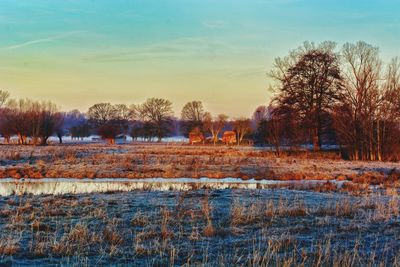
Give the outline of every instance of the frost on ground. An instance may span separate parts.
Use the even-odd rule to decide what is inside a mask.
[[[41,195],[51,194],[51,195],[74,194],[110,192],[125,192],[137,190],[170,191],[185,191],[203,188],[212,189],[258,189],[281,186],[282,187],[297,186],[298,189],[307,189],[323,188],[328,183],[337,188],[341,188],[344,182],[327,182],[319,180],[293,181],[289,183],[285,181],[267,180],[244,180],[237,178],[223,178],[219,179],[203,178],[196,179],[192,178],[171,178],[167,179],[163,178],[125,179],[121,178],[103,179],[44,178],[42,179],[0,179],[0,196],[22,195],[26,194]]]
[[[399,199],[398,195],[371,195],[359,197],[337,193],[332,194],[278,189],[246,190],[228,190],[158,191],[139,191],[109,194],[91,194],[52,196],[14,196],[0,198],[0,265],[49,265],[106,265],[165,266],[169,265],[204,266],[300,266],[400,266],[400,232]]]
[[[314,153],[303,151],[287,152],[278,157],[272,151],[251,147],[199,146],[191,146],[179,144],[151,144],[137,143],[112,146],[101,144],[80,144],[54,145],[45,147],[0,145],[0,178],[56,178],[60,177],[69,178],[151,178],[155,177],[168,178],[180,178],[184,177],[197,178],[203,177],[214,178],[220,178],[233,177],[246,179],[302,180],[306,179],[317,180],[331,180],[329,179],[368,181],[378,184],[390,176],[392,180],[397,181],[400,173],[400,162],[354,162],[341,160],[337,152],[332,151],[328,152]]]
[[[399,163],[381,162],[349,162],[341,160],[335,152],[312,153],[304,152],[291,152],[277,157],[273,152],[251,147],[192,146],[173,144],[130,144],[111,146],[100,144],[69,145],[44,147],[0,145],[0,239],[0,265],[107,265],[164,266],[168,265],[209,266],[400,266],[400,236]]]

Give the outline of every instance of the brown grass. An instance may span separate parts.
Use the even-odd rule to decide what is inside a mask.
[[[1,238],[0,241],[0,255],[4,255],[9,256],[16,254],[20,249],[19,243],[17,240],[9,238]]]
[[[234,199],[226,222],[222,222],[213,216],[215,209],[210,200],[210,195],[206,192],[199,201],[193,201],[189,192],[180,194],[175,206],[164,206],[147,212],[137,211],[127,222],[122,222],[120,218],[109,218],[103,205],[95,202],[89,197],[62,196],[41,198],[40,206],[28,197],[24,200],[9,199],[4,207],[7,211],[7,217],[2,217],[8,224],[5,231],[15,231],[1,236],[0,243],[0,255],[16,255],[22,251],[36,257],[46,257],[50,255],[57,257],[73,257],[84,258],[94,252],[107,257],[119,257],[128,249],[138,257],[167,257],[169,262],[174,262],[181,257],[183,248],[176,245],[177,241],[182,242],[183,246],[197,242],[209,241],[226,236],[247,237],[255,229],[274,229],[279,232],[279,227],[287,221],[312,221],[314,227],[337,224],[338,220],[350,220],[354,223],[339,227],[340,231],[358,231],[359,224],[366,225],[370,224],[383,225],[398,220],[400,212],[399,197],[396,190],[386,190],[388,201],[384,201],[378,196],[351,197],[344,194],[340,200],[307,205],[303,199],[288,199],[283,196],[279,199],[257,200],[250,198]],[[304,230],[301,224],[297,225],[278,235],[266,235],[262,241],[268,244],[267,249],[261,249],[255,240],[253,251],[248,255],[243,255],[250,260],[243,263],[239,254],[237,259],[239,265],[268,265],[281,264],[298,265],[298,255],[290,254],[296,251],[300,252],[303,248],[297,246],[295,233]],[[314,254],[307,252],[302,259],[306,265],[318,265],[347,264],[352,263],[348,257],[354,257],[358,260],[362,260],[354,253],[343,254],[330,249],[330,239],[315,245]],[[28,250],[15,235],[16,232],[33,232]],[[48,211],[62,205],[66,210],[66,217],[50,217]],[[127,224],[130,231],[134,233],[132,239],[128,238],[123,230],[123,223]],[[220,264],[233,263],[228,259],[220,258]],[[49,221],[57,222],[55,227],[49,227]],[[79,210],[79,213],[72,215],[68,210]],[[118,205],[112,200],[108,200],[107,205]],[[19,225],[19,229],[9,227]],[[67,223],[59,224],[60,219]],[[95,220],[99,224],[92,224]],[[189,261],[191,255],[187,255]]]
[[[194,178],[201,177],[217,178],[234,177],[245,179],[311,180],[329,180],[338,178],[342,180],[353,180],[358,183],[378,184],[399,181],[398,164],[394,163],[382,163],[348,162],[340,160],[335,152],[322,152],[314,153],[303,151],[296,151],[284,153],[278,157],[273,152],[250,147],[196,146],[156,144],[137,144],[112,146],[99,144],[87,144],[85,145],[71,145],[40,147],[28,146],[0,146],[0,154],[9,155],[13,153],[20,156],[12,158],[0,170],[0,178],[52,178],[56,177],[75,178],[147,178],[158,177],[171,178],[190,177]],[[378,171],[363,171],[370,166],[376,166],[394,170],[384,175]]]

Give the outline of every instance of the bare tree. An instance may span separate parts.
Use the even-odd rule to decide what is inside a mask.
[[[244,118],[240,118],[233,121],[233,129],[236,133],[237,137],[237,145],[240,145],[243,139],[251,130],[251,123],[250,119]]]
[[[154,126],[155,130],[155,134],[158,139],[158,142],[161,142],[162,137],[166,136],[170,129],[169,121],[170,122],[173,115],[172,104],[169,100],[157,98],[151,98],[146,100],[143,104],[138,107],[139,115],[141,117],[147,122],[149,122]]]
[[[64,131],[71,136],[72,139],[77,138],[77,139],[90,136],[90,126],[87,119],[86,115],[78,110],[73,110],[65,113],[63,118],[64,124]]]
[[[306,139],[302,130],[303,126],[300,121],[296,119],[298,116],[297,114],[293,114],[295,111],[285,106],[275,106],[271,105],[267,107],[270,112],[268,120],[263,120],[259,125],[256,134],[258,144],[265,145],[265,144],[272,145],[279,156],[282,146],[288,146],[293,147],[299,144],[303,144]]]
[[[374,160],[381,157],[377,144],[377,136],[382,136],[376,130],[380,131],[376,124],[379,122],[379,107],[382,102],[382,89],[381,85],[382,77],[382,63],[379,57],[379,51],[377,47],[374,47],[364,42],[359,42],[355,44],[346,43],[343,47],[342,52],[343,63],[344,85],[345,90],[339,107],[337,107],[335,114],[335,128],[341,142],[349,152],[349,157],[353,159]]]
[[[9,98],[10,95],[9,92],[2,90],[0,90],[0,109],[3,108],[3,107],[6,103]]]
[[[182,125],[186,136],[193,130],[197,128],[197,129],[201,129],[203,125],[203,120],[204,114],[205,114],[203,105],[201,101],[191,101],[193,102],[188,102],[183,108],[181,113]]]
[[[204,126],[205,130],[210,132],[212,136],[212,140],[214,145],[218,142],[220,133],[226,124],[228,119],[228,116],[224,114],[220,114],[215,118],[212,117],[210,113],[206,112],[204,116]]]
[[[41,106],[40,118],[39,123],[39,136],[41,141],[41,145],[47,145],[47,142],[48,138],[54,134],[58,126],[61,127],[63,123],[62,118],[58,112],[57,108],[53,103],[49,102],[45,103],[44,101]]]
[[[400,160],[400,62],[398,58],[394,58],[388,65],[384,74],[384,81],[380,99],[378,113],[377,111],[378,118],[376,122],[376,149],[377,159],[380,160],[391,157],[392,160]]]
[[[117,126],[116,128],[116,124],[111,121],[110,121],[100,125],[97,129],[97,133],[111,145],[114,145],[116,137],[120,134],[120,130]]]
[[[63,142],[63,140],[62,139],[66,132],[65,131],[65,124],[64,126],[66,114],[62,112],[57,112],[54,117],[55,121],[55,133],[59,140],[59,143],[62,144]]]
[[[126,115],[126,106],[122,106],[112,105],[109,103],[99,103],[101,104],[96,104],[89,108],[88,114],[89,118],[89,122],[96,128],[97,132],[103,139],[107,140],[109,144],[115,144],[115,139],[122,131],[121,121],[122,117]]]
[[[71,127],[69,130],[70,134],[72,139],[77,138],[77,139],[79,138],[83,139],[85,137],[89,137],[91,133],[90,125],[87,123],[82,123]]]
[[[115,111],[115,123],[119,124],[119,129],[121,129],[122,133],[126,139],[129,129],[130,123],[133,119],[135,115],[134,116],[134,111],[130,108],[129,108],[124,104],[116,104],[118,105],[114,105]]]
[[[6,114],[2,121],[3,129],[5,129],[6,134],[9,138],[12,135],[18,135],[18,144],[28,144],[28,138],[31,138],[31,142],[35,145],[37,144],[46,145],[49,137],[54,134],[57,124],[57,108],[52,102],[44,102],[32,101],[28,99],[22,99],[18,100],[10,100],[7,105],[6,110]]]
[[[203,105],[201,101],[194,101],[187,103],[183,108],[181,114],[182,121],[183,120],[190,121],[201,122],[204,116],[204,109]]]
[[[33,129],[35,125],[33,119],[32,121],[32,116],[33,102],[28,99],[23,99],[17,100],[11,99],[8,103],[7,107],[8,113],[7,111],[7,116],[4,117],[4,122],[9,133],[13,135],[18,135],[18,143],[22,145],[28,143],[27,138],[33,135]]]
[[[287,107],[295,111],[303,125],[308,130],[310,138],[314,146],[314,150],[318,150],[321,146],[324,123],[324,113],[329,112],[339,98],[342,91],[339,61],[338,57],[333,50],[334,43],[325,42],[317,48],[309,47],[302,53],[291,53],[283,66],[276,66],[277,69],[273,70],[271,76],[279,81],[278,87],[278,94],[274,100],[279,106]]]
[[[269,119],[271,115],[271,112],[268,106],[262,105],[264,106],[260,106],[254,111],[252,119],[257,124],[261,122],[261,121],[265,121]]]
[[[98,103],[100,104],[96,104],[89,108],[88,115],[90,121],[93,125],[97,127],[103,125],[116,118],[117,116],[117,108],[109,103]]]
[[[131,104],[129,107],[129,113],[131,122],[132,121],[140,120],[144,120],[144,118],[141,118],[140,115],[141,115],[140,112],[140,105],[135,104]]]
[[[11,136],[7,128],[6,129],[5,118],[3,117],[8,116],[9,110],[3,108],[9,97],[9,93],[5,91],[1,90],[0,91],[0,134],[5,138],[7,143],[9,142]]]
[[[14,133],[11,127],[10,123],[10,119],[14,118],[13,117],[13,111],[8,108],[1,108],[0,111],[0,133],[4,138],[6,142],[6,143],[10,143],[11,137]]]

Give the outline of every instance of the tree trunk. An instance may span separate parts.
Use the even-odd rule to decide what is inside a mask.
[[[23,142],[22,135],[18,133],[17,135],[18,137],[18,144],[23,145]]]
[[[32,140],[34,146],[35,144],[35,146],[39,144],[39,140],[38,142],[39,138],[37,137],[33,137]]]
[[[320,150],[319,143],[319,139],[317,135],[316,134],[313,138],[313,146],[314,152],[316,152]]]
[[[42,137],[41,140],[41,144],[42,146],[46,146],[47,144],[48,137]]]
[[[379,161],[382,161],[381,141],[381,133],[380,126],[380,122],[378,119],[377,124],[377,156]]]
[[[115,139],[113,138],[108,138],[107,140],[108,144],[113,145],[115,144]]]

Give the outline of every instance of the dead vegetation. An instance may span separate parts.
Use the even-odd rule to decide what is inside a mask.
[[[4,145],[0,147],[0,178],[54,178],[58,177],[73,178],[147,178],[160,177],[165,178],[198,177],[221,178],[230,177],[259,180],[264,179],[287,180],[339,180],[352,181],[358,184],[378,185],[386,187],[400,187],[400,164],[387,162],[354,162],[344,161],[334,152],[321,152],[313,153],[305,151],[295,151],[283,153],[278,158],[273,151],[248,147],[197,146],[161,144],[136,144],[111,146],[102,144],[85,144],[42,147],[24,146],[10,146]]]
[[[393,243],[386,240],[395,240],[399,229],[400,200],[396,190],[388,190],[385,195],[365,195],[361,197],[341,194],[325,194],[277,189],[255,191],[227,190],[223,191],[153,192],[138,191],[129,193],[55,196],[28,196],[4,198],[0,202],[1,208],[0,225],[1,229],[0,250],[0,263],[13,259],[25,260],[28,264],[30,259],[40,259],[40,264],[49,264],[54,261],[66,264],[85,262],[89,265],[113,263],[142,265],[147,262],[151,265],[168,265],[172,263],[179,265],[243,265],[262,266],[287,264],[287,266],[308,265],[316,266],[350,264],[358,266],[387,264],[392,265],[398,262],[400,245],[397,241]],[[375,243],[369,243],[370,238],[376,239]]]

